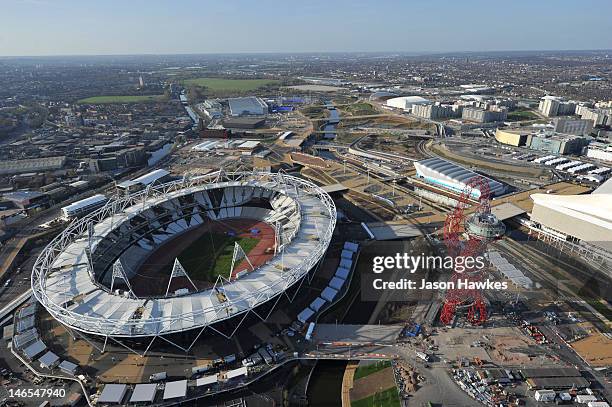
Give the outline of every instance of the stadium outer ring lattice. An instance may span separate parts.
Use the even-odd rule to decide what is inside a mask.
[[[190,349],[205,329],[209,328],[227,337],[232,336],[251,311],[263,320],[266,318],[256,313],[254,309],[276,298],[275,306],[283,293],[291,299],[286,292],[290,287],[302,281],[323,257],[330,243],[336,222],[336,210],[334,202],[328,194],[319,187],[309,181],[282,173],[257,172],[225,172],[221,170],[201,176],[193,172],[185,175],[182,179],[158,185],[151,185],[144,190],[124,196],[113,198],[103,207],[83,218],[75,220],[59,235],[50,242],[36,260],[31,277],[32,290],[35,297],[48,312],[74,335],[73,330],[86,334],[105,337],[104,347],[107,339],[114,340],[124,338],[152,337],[152,341],[158,337],[186,351]],[[52,301],[46,293],[45,282],[54,262],[68,245],[88,235],[92,224],[121,213],[127,208],[139,204],[144,208],[148,200],[166,196],[172,193],[191,188],[199,191],[208,188],[235,186],[246,186],[256,186],[273,189],[298,197],[303,196],[316,197],[326,212],[319,214],[328,218],[324,230],[318,230],[316,247],[295,267],[283,272],[282,279],[275,281],[274,294],[261,295],[257,292],[244,293],[244,299],[228,298],[231,303],[241,300],[249,300],[250,307],[231,314],[227,313],[227,306],[213,312],[219,317],[212,322],[188,329],[202,329],[188,348],[184,348],[163,337],[186,329],[172,329],[145,334],[127,334],[116,331],[118,320],[76,313]],[[233,318],[240,319],[234,331],[228,336],[214,328],[215,324]],[[182,314],[175,316],[150,318],[147,322],[161,326],[166,322],[172,327],[173,321],[193,317],[193,315]],[[120,321],[124,327],[131,322]],[[142,324],[140,320],[133,323],[137,325]],[[200,310],[204,313],[211,310]],[[233,284],[239,282],[227,282]]]

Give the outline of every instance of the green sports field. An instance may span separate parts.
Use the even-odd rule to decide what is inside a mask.
[[[391,361],[378,361],[378,362],[361,366],[356,369],[354,376],[354,380],[365,377],[384,369],[391,367]]]
[[[81,99],[76,102],[82,104],[106,104],[129,103],[138,103],[153,102],[162,100],[166,97],[163,95],[125,95],[123,96],[117,95],[113,96],[98,96]]]
[[[234,79],[212,78],[197,78],[193,79],[187,79],[182,82],[187,86],[194,86],[207,88],[210,92],[247,92],[255,90],[264,86],[278,83],[279,81],[275,80],[261,79]]]
[[[230,270],[235,242],[239,244],[247,255],[257,244],[259,240],[255,238],[230,236],[224,234],[214,233],[205,233],[192,243],[177,257],[192,279],[197,280],[214,282],[219,275],[229,278],[230,274]],[[170,270],[172,265],[167,265]]]
[[[355,401],[351,401],[351,407],[401,407],[401,401],[396,388],[393,387],[386,390],[381,391],[374,394],[365,398]]]

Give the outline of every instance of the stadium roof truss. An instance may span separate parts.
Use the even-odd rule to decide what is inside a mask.
[[[188,352],[207,327],[228,338],[232,336],[251,312],[263,321],[271,314],[283,294],[292,302],[304,280],[324,256],[331,239],[336,221],[335,205],[327,193],[309,181],[285,174],[254,171],[228,172],[220,171],[204,174],[191,172],[180,179],[162,184],[152,183],[143,190],[111,199],[101,208],[81,219],[76,219],[44,249],[34,265],[31,282],[34,295],[50,314],[71,332],[104,337],[103,353],[109,338],[143,357],[157,337]],[[116,258],[112,267],[112,288],[118,278],[126,282],[129,293],[114,292],[96,279],[92,255],[105,237],[147,209],[156,207],[171,200],[215,189],[222,189],[224,194],[227,188],[245,191],[262,190],[281,197],[284,203],[289,203],[299,215],[287,220],[293,226],[279,227],[275,220],[270,222],[275,227],[275,243],[279,243],[274,256],[268,262],[241,276],[229,279],[218,276],[213,288],[177,296],[157,298],[137,298],[130,287],[123,265]],[[163,337],[174,333],[200,329],[190,346],[183,347]],[[142,354],[121,343],[120,338],[150,337],[151,341]],[[231,318],[239,320],[230,336],[222,332],[213,325]],[[256,311],[257,307],[274,299],[274,303],[267,315],[261,315]],[[291,298],[285,291],[299,283],[297,290]]]

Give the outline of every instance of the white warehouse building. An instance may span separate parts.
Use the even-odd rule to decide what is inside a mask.
[[[393,108],[401,109],[406,111],[410,111],[413,105],[431,104],[432,103],[428,100],[419,96],[403,96],[401,97],[391,98],[386,101],[386,105]]]
[[[414,164],[416,171],[418,177],[432,184],[452,191],[460,194],[473,177],[478,177],[483,178],[488,181],[491,197],[502,195],[506,190],[505,185],[499,182],[483,176],[456,164],[436,157],[416,162]],[[478,198],[480,195],[480,191],[477,187],[472,193],[472,198]]]
[[[98,194],[93,196],[77,201],[69,205],[62,208],[63,217],[67,219],[83,216],[93,211],[102,207],[108,200],[103,194]]]
[[[586,242],[612,252],[612,195],[609,186],[605,184],[592,194],[584,195],[569,195],[535,194],[530,195],[534,203],[531,215],[531,220],[538,223],[544,227],[571,238]]]
[[[268,106],[261,98],[255,97],[240,97],[238,98],[232,98],[228,99],[228,103],[230,108],[230,112],[231,116],[258,115],[266,115],[268,112]]]
[[[596,159],[608,162],[612,162],[612,145],[607,145],[599,143],[593,142],[589,144],[587,151],[587,157]]]

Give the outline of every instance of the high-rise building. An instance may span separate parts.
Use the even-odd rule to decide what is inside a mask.
[[[463,109],[462,115],[462,119],[479,123],[486,123],[490,122],[503,121],[507,119],[507,109],[501,108],[498,110],[486,110],[478,108],[471,107],[467,107]]]
[[[544,116],[551,117],[557,115],[560,103],[557,98],[549,97],[544,97],[540,102],[539,106],[539,110]]]
[[[595,109],[584,106],[579,106],[575,112],[583,119],[592,121],[595,126],[612,126],[612,109]]]
[[[555,132],[568,134],[575,135],[584,135],[590,133],[593,127],[593,120],[580,119],[556,118],[554,121],[555,126],[554,129]]]
[[[433,104],[419,105],[417,104],[412,106],[412,114],[416,116],[433,120],[454,117],[458,114],[459,111],[460,110],[451,105],[442,105],[437,103]]]
[[[566,102],[562,98],[553,96],[546,96],[541,99],[538,110],[545,116],[550,117],[564,115],[574,115],[576,108],[576,102],[572,101]]]

